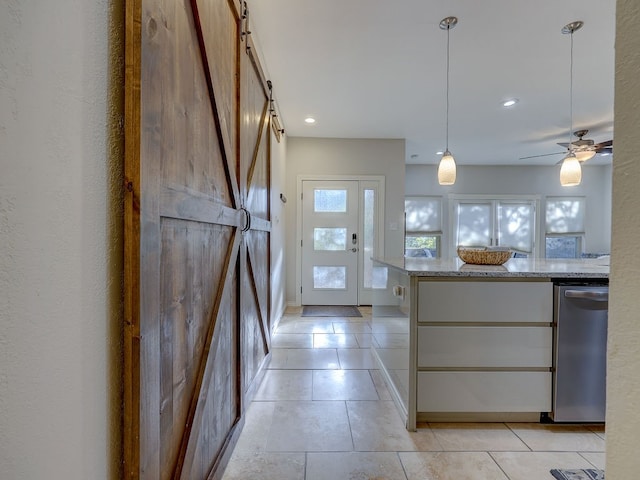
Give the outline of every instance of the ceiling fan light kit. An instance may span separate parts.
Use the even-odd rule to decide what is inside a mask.
[[[443,19],[439,25],[440,29],[447,30],[447,52],[446,75],[446,146],[445,151],[440,161],[438,168],[438,181],[440,185],[454,185],[456,178],[456,162],[449,149],[448,141],[449,137],[449,56],[449,47],[450,49],[449,34],[450,30],[455,27],[458,21],[456,17],[451,16]]]
[[[563,160],[560,172],[560,181],[562,186],[576,186],[581,183],[582,173],[580,161],[578,159],[572,152]]]

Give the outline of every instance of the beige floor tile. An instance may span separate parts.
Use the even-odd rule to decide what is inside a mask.
[[[296,400],[312,400],[312,370],[267,370],[264,378],[254,398],[254,401]]]
[[[337,353],[335,349],[274,349],[272,352],[272,358],[268,368],[273,369],[338,369],[340,366]]]
[[[406,473],[408,480],[510,480],[500,469],[487,452],[403,452],[399,454]],[[531,479],[540,480],[536,477],[529,477]]]
[[[252,402],[247,411],[243,429],[234,450],[234,455],[239,454],[245,455],[264,452],[275,409],[275,402]]]
[[[486,423],[482,424],[470,423],[433,423],[428,424],[445,451],[528,451],[527,446],[505,425],[501,423]]]
[[[409,318],[383,318],[372,320],[372,332],[375,334],[409,334]]]
[[[507,426],[534,451],[564,451],[605,452],[605,441],[595,433],[583,426],[568,425],[528,424],[511,423]]]
[[[414,434],[407,431],[404,423],[394,403],[390,401],[348,401],[347,405],[355,451],[391,451],[442,450],[430,430],[426,429]]]
[[[381,348],[388,349],[409,349],[409,339],[408,335],[404,334],[396,334],[392,333],[390,334],[377,334],[375,338],[377,343]]]
[[[337,349],[337,351],[340,363],[340,368],[345,369],[372,369],[377,368],[376,362],[375,362],[369,349]]]
[[[359,348],[355,335],[351,334],[340,333],[330,334],[317,333],[313,335],[313,348]]]
[[[364,321],[358,322],[349,322],[345,323],[339,322],[333,322],[334,331],[337,333],[371,333],[371,328],[368,322]]]
[[[362,348],[370,348],[372,345],[372,335],[367,333],[356,333],[355,336],[359,347]]]
[[[601,438],[606,440],[605,430],[605,426],[602,424],[598,424],[594,425],[587,425],[586,427],[591,431],[595,433]]]
[[[271,480],[305,480],[305,453],[274,453],[264,454],[260,454],[246,455],[234,455],[226,469],[224,474],[221,480],[246,480],[250,479]]]
[[[398,456],[395,452],[345,452],[343,453],[309,453],[307,459],[306,480],[363,480],[367,479],[376,480],[407,480]]]
[[[605,463],[606,456],[605,452],[579,452],[581,456],[591,463],[595,468],[603,470],[605,469]]]
[[[503,471],[506,473],[510,480],[553,480],[554,477],[550,474],[550,469],[572,469],[593,468],[593,466],[578,454],[573,452],[490,452],[491,455]]]
[[[380,370],[375,370],[371,369],[373,370],[369,370],[377,392],[380,400],[392,400],[391,394],[384,379]]]
[[[267,438],[266,450],[274,452],[353,451],[353,446],[345,402],[339,401],[309,401],[307,402],[277,402],[273,411],[272,421]]]
[[[308,333],[309,334],[289,333],[275,333],[272,338],[272,348],[313,348],[313,338],[314,334]]]
[[[317,370],[313,372],[313,387],[312,400],[379,400],[375,386],[368,370]]]
[[[332,320],[325,318],[318,318],[316,319],[307,319],[299,320],[281,321],[275,333],[334,333]]]

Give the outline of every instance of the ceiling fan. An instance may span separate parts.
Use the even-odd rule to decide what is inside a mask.
[[[613,140],[604,141],[596,144],[593,140],[584,138],[588,133],[587,129],[574,131],[574,135],[579,139],[572,142],[571,141],[572,149],[580,162],[585,161],[591,158],[596,154],[612,154],[613,150]],[[521,160],[526,159],[563,154],[567,153],[569,149],[569,143],[565,142],[561,142],[557,144],[566,148],[566,151],[524,157],[520,157]]]

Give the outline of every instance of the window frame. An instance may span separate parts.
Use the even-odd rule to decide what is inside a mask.
[[[544,223],[544,258],[548,258],[547,247],[547,239],[552,238],[560,238],[567,237],[576,238],[576,257],[552,257],[555,258],[581,258],[585,251],[585,236],[587,213],[587,196],[568,196],[549,196],[545,197],[545,206],[544,210],[545,214]],[[581,229],[557,231],[549,231],[549,227],[550,223],[547,217],[548,213],[548,206],[551,201],[579,201],[581,205],[579,210],[582,218],[580,219]]]
[[[525,252],[521,250],[511,249],[517,254],[524,255],[530,258],[536,258],[540,252],[540,244],[542,240],[542,230],[540,227],[540,206],[541,200],[540,195],[476,195],[452,194],[448,196],[449,210],[449,232],[450,234],[449,247],[454,258],[458,241],[458,206],[460,203],[467,204],[491,204],[490,213],[491,245],[495,246],[499,237],[498,225],[499,207],[501,203],[522,204],[527,204],[531,206],[533,217],[531,223],[533,230],[531,237],[531,252]]]
[[[412,238],[420,238],[427,237],[434,238],[436,245],[435,254],[430,257],[425,257],[419,256],[414,258],[441,258],[442,252],[442,242],[444,218],[443,215],[444,211],[443,204],[444,200],[443,196],[431,195],[406,195],[404,200],[405,202],[404,213],[405,217],[404,224],[404,256],[407,257],[407,239]],[[437,203],[438,213],[439,229],[411,230],[407,232],[407,201],[420,201],[422,200]]]

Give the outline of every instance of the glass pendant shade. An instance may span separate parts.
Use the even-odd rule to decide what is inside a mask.
[[[586,148],[583,150],[578,150],[574,151],[575,155],[578,160],[578,161],[583,162],[589,160],[594,157],[596,153],[595,149],[592,147],[590,148]]]
[[[454,185],[456,178],[456,164],[454,159],[451,153],[447,150],[443,155],[440,161],[438,168],[438,181],[440,185]]]
[[[562,164],[560,174],[560,181],[562,186],[575,186],[580,185],[582,176],[581,165],[575,154],[571,153],[565,157]]]

